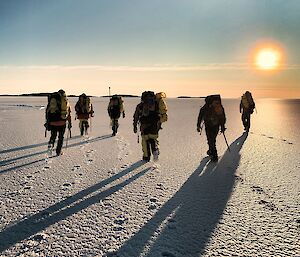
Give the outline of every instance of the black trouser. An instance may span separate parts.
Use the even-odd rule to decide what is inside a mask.
[[[216,138],[218,134],[219,130],[219,126],[220,125],[211,127],[209,126],[205,126],[205,128],[207,139],[208,144],[209,148],[209,155],[216,157],[219,155],[217,155],[216,142]]]
[[[118,122],[118,118],[114,118],[110,119],[112,120],[112,128],[113,134],[116,134],[119,126]]]
[[[242,121],[245,129],[248,130],[250,129],[250,119],[251,113],[248,111],[243,111],[242,116]]]
[[[62,125],[64,126],[51,126],[51,136],[48,144],[53,147],[58,133],[58,141],[56,149],[56,153],[59,155],[61,152],[61,151],[63,144],[64,135],[66,127],[66,125]]]

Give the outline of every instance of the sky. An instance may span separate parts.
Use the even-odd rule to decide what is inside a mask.
[[[300,98],[300,1],[295,0],[113,0],[0,0],[0,94],[11,94],[58,91],[61,87],[69,94],[79,94],[83,92],[96,96],[107,95],[109,86],[112,93],[140,95],[144,90],[164,91],[169,98],[182,95],[201,96],[218,93],[225,97],[238,97],[246,90],[250,90],[255,97],[287,98]],[[279,68],[272,70],[257,69],[254,64],[254,51],[266,45],[276,46],[282,55],[282,60]]]

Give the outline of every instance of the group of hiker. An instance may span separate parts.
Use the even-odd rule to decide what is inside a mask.
[[[139,125],[142,141],[143,160],[149,162],[152,154],[154,161],[158,159],[159,153],[159,130],[162,129],[162,123],[168,121],[167,108],[165,100],[166,94],[162,92],[158,93],[151,91],[146,91],[142,93],[140,102],[136,107],[133,117],[133,132],[137,134]],[[61,155],[65,131],[67,127],[70,133],[72,128],[71,115],[71,109],[65,91],[61,89],[57,92],[53,93],[48,96],[48,104],[46,110],[46,121],[45,126],[47,131],[52,131],[48,145],[48,150],[52,152],[58,134],[58,141],[56,149],[57,156]],[[225,112],[220,95],[210,95],[205,98],[205,104],[200,110],[197,122],[197,131],[201,133],[204,124],[209,148],[207,152],[212,161],[218,161],[218,155],[216,145],[216,138],[219,132],[224,134],[225,130],[226,117]],[[90,126],[89,119],[95,114],[89,97],[85,94],[81,94],[75,106],[76,117],[79,121],[79,127],[81,136],[87,133]],[[113,95],[110,98],[107,110],[111,120],[112,136],[117,134],[119,126],[119,117],[125,118],[124,102],[121,96]],[[250,92],[246,91],[241,98],[240,106],[240,110],[245,131],[249,133],[250,125],[250,117],[256,107]]]

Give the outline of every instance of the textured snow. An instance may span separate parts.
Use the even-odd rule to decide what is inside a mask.
[[[211,163],[206,156],[207,146],[204,134],[200,136],[196,131],[196,120],[203,99],[168,99],[169,119],[160,133],[160,154],[158,162],[145,163],[141,161],[142,151],[132,127],[132,114],[139,99],[125,99],[126,119],[120,119],[119,134],[112,138],[106,111],[108,99],[93,98],[95,114],[89,136],[79,137],[78,121],[73,120],[73,136],[68,142],[68,147],[60,157],[47,158],[47,142],[50,136],[44,137],[44,109],[46,98],[1,97],[0,102],[0,225],[0,256],[149,256],[158,257],[234,256],[300,256],[299,232],[300,224],[299,192],[300,148],[299,126],[300,116],[300,100],[257,100],[257,113],[252,116],[252,127],[248,136],[244,134],[238,110],[239,100],[223,100],[227,118],[227,136],[231,152],[228,151],[222,136],[218,136],[217,143],[220,158],[218,163]],[[76,99],[70,99],[73,107]]]

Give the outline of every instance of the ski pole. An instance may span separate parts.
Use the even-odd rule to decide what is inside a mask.
[[[47,136],[47,129],[45,129],[45,139]]]
[[[67,150],[68,145],[69,133],[67,133],[66,145],[65,147]]]
[[[201,136],[202,132],[204,123],[203,122],[200,126],[200,132],[199,132]]]
[[[225,134],[225,132],[222,132],[223,135],[227,146],[230,153],[230,148],[226,137]]]
[[[70,138],[72,138],[72,136],[71,129],[69,129]]]
[[[90,119],[90,134],[92,131],[92,117],[94,116],[91,116]]]

